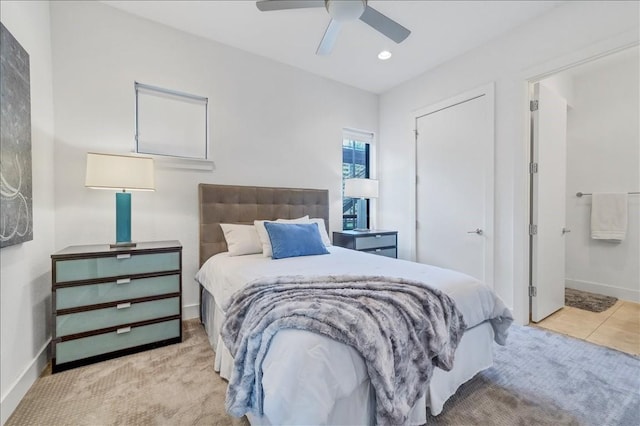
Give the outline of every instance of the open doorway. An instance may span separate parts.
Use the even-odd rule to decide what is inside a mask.
[[[532,103],[531,195],[530,266],[531,279],[530,308],[531,320],[540,326],[636,354],[640,353],[640,252],[640,117],[639,50],[636,46],[563,71],[531,83],[531,101],[538,100],[538,104]],[[626,220],[624,236],[619,240],[601,239],[593,232],[591,220],[594,194],[625,193]],[[591,298],[590,294],[616,299],[611,306],[600,312],[565,305],[565,293],[588,292],[577,297]],[[567,124],[562,123],[563,107]],[[557,110],[549,113],[550,103]],[[549,139],[547,134],[553,134],[556,139]],[[558,142],[564,133],[564,141]]]

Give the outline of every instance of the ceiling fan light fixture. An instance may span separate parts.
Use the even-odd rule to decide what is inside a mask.
[[[367,4],[366,0],[325,0],[325,7],[331,18],[339,22],[343,22],[352,21],[360,18],[366,9]]]
[[[325,8],[331,19],[323,37],[316,51],[316,55],[326,55],[330,53],[336,40],[341,27],[345,23],[359,20],[396,43],[401,43],[410,35],[411,31],[368,5],[368,0],[256,0],[256,6],[261,11],[271,11],[308,8]]]
[[[387,60],[391,58],[392,54],[391,52],[387,50],[383,50],[378,54],[378,58],[381,60]]]

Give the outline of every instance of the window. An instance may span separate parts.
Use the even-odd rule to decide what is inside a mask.
[[[135,82],[136,104],[136,153],[151,154],[195,160],[209,160],[208,140],[209,135],[208,122],[208,98],[147,85]]]
[[[343,134],[342,155],[343,159],[342,168],[342,189],[344,195],[344,184],[346,179],[353,178],[370,178],[370,147],[373,137],[372,133],[357,132],[349,130],[344,130]],[[364,216],[363,222],[368,229],[370,223],[369,212],[369,200],[347,198],[343,196],[343,230],[351,230],[356,228],[357,220],[358,216]]]

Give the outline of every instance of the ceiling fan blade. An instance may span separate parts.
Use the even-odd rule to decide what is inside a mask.
[[[370,26],[395,42],[399,43],[406,39],[410,34],[411,32],[406,28],[384,15],[369,6],[368,5],[359,20],[361,20]]]
[[[255,2],[257,7],[260,11],[271,11],[276,10],[295,9],[306,8],[325,7],[325,0],[259,0]]]
[[[325,55],[329,54],[332,50],[341,28],[341,24],[337,21],[332,19],[329,24],[319,45],[316,52],[317,55]]]

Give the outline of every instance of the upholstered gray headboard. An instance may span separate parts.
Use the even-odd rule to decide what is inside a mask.
[[[206,184],[199,184],[199,206],[200,228],[199,262],[200,266],[210,257],[220,252],[227,251],[227,246],[219,223],[251,223],[255,220],[274,220],[280,218],[290,219],[308,215],[314,218],[324,218],[326,229],[329,230],[329,213],[328,194],[326,190],[224,185]]]

